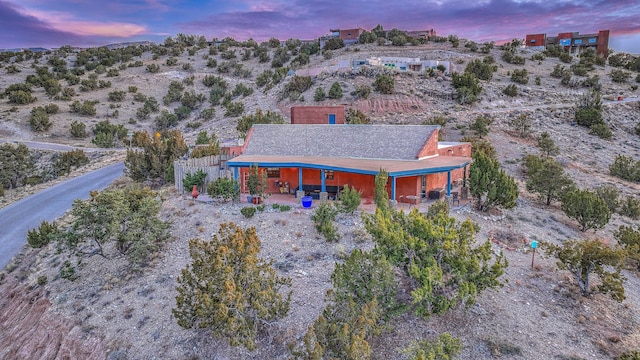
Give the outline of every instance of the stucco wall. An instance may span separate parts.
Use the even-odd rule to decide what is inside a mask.
[[[291,107],[291,124],[328,124],[328,118],[329,114],[336,114],[336,124],[345,124],[345,107],[339,105],[337,106],[295,106]]]

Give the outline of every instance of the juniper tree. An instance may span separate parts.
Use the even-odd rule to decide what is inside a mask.
[[[537,139],[537,143],[538,147],[542,153],[546,156],[554,156],[559,154],[559,149],[550,136],[548,132],[544,131]]]
[[[585,231],[589,229],[597,230],[602,228],[610,221],[611,213],[605,201],[600,198],[593,192],[586,190],[575,190],[564,195],[562,199],[562,209],[566,215],[578,221],[581,226],[581,231]]]
[[[518,188],[513,178],[509,176],[501,169],[497,160],[488,156],[483,152],[475,152],[473,155],[474,162],[470,166],[468,181],[471,195],[475,198],[477,210],[486,211],[493,207],[500,206],[506,208],[513,208],[516,204],[516,200],[518,196]]]
[[[210,241],[202,240],[197,238],[189,240],[189,248],[191,263],[184,268],[178,278],[176,305],[171,311],[180,326],[187,329],[193,328],[210,330],[213,337],[226,339],[231,346],[243,346],[250,350],[256,349],[256,337],[259,330],[285,316],[289,310],[291,292],[283,295],[280,288],[291,285],[291,279],[278,276],[271,262],[259,257],[261,243],[253,226],[245,230],[233,223],[224,223]]]
[[[621,272],[625,258],[625,251],[619,248],[612,248],[604,244],[599,239],[587,240],[573,240],[565,241],[562,246],[548,244],[544,244],[545,252],[555,257],[559,260],[557,264],[558,268],[564,270],[568,270],[576,281],[581,291],[583,296],[588,296],[593,293],[600,293],[608,295],[616,301],[621,302],[625,299],[623,283],[625,279]],[[590,276],[593,274],[597,275],[601,284],[592,289],[590,283]]]
[[[554,159],[549,157],[541,158],[534,156],[530,156],[525,163],[527,167],[527,172],[528,176],[526,184],[527,190],[534,193],[537,193],[548,207],[553,200],[561,200],[564,194],[575,189],[575,185],[572,179],[564,174],[564,170],[561,164]]]

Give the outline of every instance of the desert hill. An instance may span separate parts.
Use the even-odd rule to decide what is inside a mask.
[[[438,117],[444,118],[443,141],[455,141],[474,134],[469,127],[481,114],[492,118],[487,139],[492,143],[502,166],[519,184],[519,198],[516,208],[486,215],[466,206],[451,212],[459,221],[468,218],[480,224],[479,242],[499,233],[508,238],[544,241],[559,244],[567,239],[600,238],[615,243],[614,233],[620,225],[638,225],[636,220],[615,213],[604,230],[581,232],[577,224],[563,213],[558,203],[546,206],[526,190],[522,161],[526,154],[539,154],[535,138],[546,130],[561,150],[556,158],[579,188],[592,190],[603,184],[613,184],[622,196],[637,196],[640,185],[609,175],[609,167],[619,153],[640,160],[638,85],[634,71],[625,82],[613,82],[611,74],[619,68],[596,64],[584,77],[573,74],[567,86],[551,74],[557,66],[569,67],[581,61],[574,56],[569,64],[556,57],[540,57],[540,51],[516,47],[515,54],[527,60],[524,65],[511,64],[503,60],[503,50],[496,46],[485,53],[446,42],[430,42],[414,46],[358,44],[309,56],[309,64],[293,64],[301,50],[300,44],[288,50],[289,59],[284,63],[297,74],[313,73],[311,88],[285,97],[285,89],[294,79],[293,73],[259,86],[280,48],[266,48],[270,61],[262,62],[251,53],[243,59],[247,47],[181,46],[145,48],[138,54],[100,69],[98,57],[88,60],[90,70],[78,71],[77,80],[57,80],[62,88],[72,88],[74,95],[63,101],[48,96],[44,87],[31,87],[36,101],[26,104],[9,103],[8,93],[0,102],[0,138],[8,140],[31,140],[94,148],[92,127],[104,120],[132,131],[155,131],[163,109],[172,114],[181,106],[180,101],[163,102],[172,83],[182,85],[181,93],[192,91],[202,99],[175,125],[192,145],[200,131],[214,132],[221,140],[237,139],[237,120],[258,110],[273,110],[288,119],[291,105],[342,104],[362,111],[376,124],[420,124]],[[72,282],[59,277],[57,267],[65,258],[51,245],[40,250],[26,249],[2,276],[0,328],[0,358],[39,358],[180,359],[184,358],[249,359],[288,359],[287,344],[299,341],[324,307],[324,294],[331,285],[329,277],[335,264],[354,248],[372,248],[371,241],[362,240],[362,221],[358,215],[339,217],[340,243],[327,243],[315,230],[308,211],[298,208],[287,214],[270,209],[247,220],[239,213],[243,204],[208,204],[193,201],[168,186],[159,191],[163,200],[162,218],[171,221],[173,239],[140,276],[127,273],[125,260],[91,257],[80,269],[80,278]],[[557,270],[554,258],[537,257],[535,269],[530,269],[531,254],[525,247],[512,251],[495,244],[494,251],[504,250],[510,264],[504,276],[506,283],[502,289],[482,293],[474,306],[424,320],[407,313],[390,321],[389,328],[371,341],[373,359],[407,359],[400,351],[413,340],[430,339],[445,331],[463,340],[463,359],[513,358],[518,359],[606,359],[640,348],[640,282],[637,272],[624,271],[626,300],[620,304],[601,294],[583,298],[568,273]],[[180,329],[170,311],[175,305],[175,280],[189,260],[188,240],[195,237],[208,238],[226,221],[257,228],[262,244],[261,256],[273,260],[280,274],[293,278],[291,313],[261,335],[255,352],[232,347],[202,331]],[[386,70],[378,67],[336,68],[339,64],[376,57],[397,57],[449,61],[453,72],[462,73],[470,62],[492,57],[496,70],[489,81],[480,81],[483,90],[473,104],[460,104],[450,74]],[[47,53],[37,60],[8,57],[1,63],[0,91],[38,75],[38,68],[47,66],[52,75],[56,64],[72,70],[83,54]],[[612,133],[610,140],[601,138],[575,123],[576,104],[590,88],[581,83],[597,74],[603,100],[603,119]],[[230,93],[239,83],[253,92],[230,97],[230,102],[243,104],[243,111],[233,116],[225,106],[210,104],[210,91],[202,80],[213,75],[223,78]],[[372,91],[368,97],[353,95],[359,86],[372,86],[378,74],[390,74],[396,82],[391,95]],[[34,131],[30,123],[32,109],[56,103],[60,111],[49,115],[52,126],[45,131]],[[314,93],[320,87],[327,93],[335,81],[342,87],[343,98],[314,101]],[[97,101],[93,116],[70,112],[72,102]],[[139,117],[143,96],[156,98],[159,110]],[[530,119],[531,132],[521,137],[512,121],[523,115]],[[88,137],[73,137],[69,131],[73,122],[85,123]],[[528,83],[513,83],[512,73],[526,68]],[[505,95],[504,89],[516,84],[517,96]],[[115,147],[125,147],[128,140],[116,138]],[[124,100],[113,100],[115,91],[124,93]],[[50,280],[43,286],[36,283],[43,275]]]

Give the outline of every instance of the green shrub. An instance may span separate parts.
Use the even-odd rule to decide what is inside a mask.
[[[195,184],[201,191],[207,174],[200,168],[195,174],[187,173],[183,180],[183,190],[190,192]]]
[[[527,84],[529,80],[528,73],[527,69],[514,69],[511,76],[511,81],[521,84]]]
[[[617,83],[623,83],[627,82],[627,81],[631,75],[629,72],[619,69],[613,69],[610,74],[612,81],[616,82]]]
[[[96,114],[95,104],[99,101],[92,101],[86,100],[81,103],[78,101],[74,101],[70,106],[70,112],[75,113],[86,116],[95,116]]]
[[[292,206],[288,205],[280,205],[279,210],[281,211],[279,212],[284,212],[288,211],[292,209]]]
[[[609,171],[611,175],[615,176],[628,181],[636,182],[640,182],[640,161],[635,161],[632,157],[623,155],[617,155],[613,163],[609,167]]]
[[[336,208],[330,203],[324,202],[319,205],[316,209],[311,218],[314,222],[316,229],[319,233],[323,234],[327,241],[338,241],[339,237],[337,226],[333,223],[338,212]]]
[[[343,191],[340,195],[340,200],[342,212],[343,211],[347,213],[352,213],[360,206],[361,200],[361,192],[352,187],[345,185]]]
[[[613,134],[612,133],[610,129],[606,124],[602,123],[596,123],[598,124],[593,124],[590,128],[590,134],[595,135],[601,138],[606,140],[610,140],[611,139]]]
[[[328,50],[336,50],[344,47],[345,45],[343,40],[339,38],[335,37],[328,39],[325,43],[323,49]]]
[[[53,167],[57,174],[68,174],[72,168],[76,168],[80,167],[89,163],[89,159],[83,150],[78,149],[63,153],[53,164]]]
[[[382,74],[377,76],[377,77],[373,84],[373,89],[378,92],[384,94],[392,94],[394,91],[395,82],[393,76],[385,74]]]
[[[109,101],[117,102],[121,102],[124,101],[126,97],[126,93],[124,91],[118,90],[119,91],[114,91],[109,93],[108,96]]]
[[[352,95],[358,97],[356,98],[368,99],[371,93],[371,88],[369,85],[363,84],[361,85],[357,85],[352,93]]]
[[[565,63],[571,63],[573,59],[573,56],[570,54],[566,52],[561,52],[558,57],[560,61],[564,62]]]
[[[338,82],[334,82],[331,87],[329,91],[328,96],[330,99],[338,99],[342,98],[343,94],[342,88],[340,84]]]
[[[627,196],[621,203],[621,207],[619,211],[620,215],[626,216],[632,219],[636,220],[640,219],[640,199],[632,196]]]
[[[314,101],[320,102],[321,101],[325,100],[326,96],[326,94],[323,88],[319,87],[318,87],[315,92],[314,95]]]
[[[48,280],[46,275],[42,275],[37,278],[37,284],[41,286],[42,286],[46,285],[47,281]]]
[[[214,181],[209,183],[207,187],[207,192],[210,196],[221,199],[225,201],[233,200],[238,198],[239,194],[239,188],[238,184],[236,180],[232,178],[219,178]]]
[[[576,123],[579,125],[591,128],[594,125],[599,124],[603,124],[603,120],[602,118],[601,111],[598,109],[592,107],[590,108],[581,108],[577,109],[575,115]]]
[[[224,117],[236,117],[241,115],[244,111],[244,104],[240,101],[236,101],[238,102],[231,102],[227,103],[225,107],[226,109]]]
[[[251,206],[246,206],[248,207],[243,207],[241,210],[241,214],[245,216],[246,218],[250,218],[254,216],[256,212],[256,208]]]
[[[44,106],[44,111],[48,114],[56,114],[59,112],[59,108],[58,105],[54,104],[49,104]]]
[[[27,236],[27,243],[33,248],[40,248],[49,244],[52,240],[56,240],[61,233],[61,232],[55,222],[50,223],[46,221],[42,221],[39,227],[36,229],[29,230]]]
[[[282,97],[285,98],[289,98],[292,100],[297,100],[298,97],[312,86],[313,82],[310,76],[299,76],[295,75],[283,88]]]
[[[71,281],[75,280],[79,277],[76,273],[75,269],[68,260],[66,260],[63,265],[59,272],[59,276],[64,279]]]
[[[615,185],[610,184],[606,184],[600,186],[595,189],[595,194],[600,198],[605,201],[609,209],[612,213],[617,212],[618,208],[620,205],[619,192]]]
[[[511,97],[514,97],[518,95],[518,89],[516,85],[514,84],[509,84],[503,89],[503,93]]]
[[[146,66],[146,70],[151,73],[158,73],[160,70],[160,66],[156,64],[150,64]]]
[[[32,130],[38,132],[47,131],[53,124],[50,120],[48,114],[41,108],[36,108],[31,111],[29,122]]]

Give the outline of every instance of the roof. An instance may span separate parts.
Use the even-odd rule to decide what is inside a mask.
[[[470,157],[437,156],[420,160],[395,160],[373,159],[339,158],[334,158],[311,156],[281,156],[241,155],[227,162],[229,167],[248,167],[257,163],[261,167],[281,167],[308,168],[341,171],[363,174],[376,175],[381,168],[386,170],[390,176],[411,176],[450,171],[463,167],[472,162]]]
[[[440,128],[436,125],[357,125],[299,124],[254,124],[244,155],[278,156],[282,157],[303,156],[335,158],[363,159],[415,160],[435,130]]]
[[[465,166],[471,162],[471,158],[437,155],[420,159],[418,155],[432,136],[436,135],[440,126],[428,125],[333,125],[255,124],[249,139],[244,154],[229,160],[227,165],[231,167],[247,167],[257,163],[260,167],[301,168],[309,168],[350,172],[355,173],[376,175],[382,167],[392,176],[409,176],[450,171]]]

